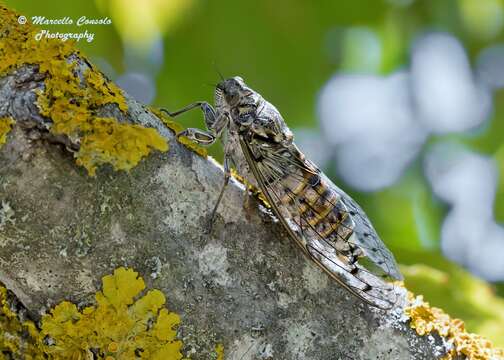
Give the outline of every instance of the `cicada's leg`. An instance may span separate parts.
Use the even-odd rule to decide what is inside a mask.
[[[224,180],[220,193],[210,216],[207,232],[211,233],[216,216],[218,207],[223,197],[226,188],[229,182],[231,175],[228,158],[224,158]]]
[[[231,175],[231,169],[230,164],[233,160],[231,156],[230,147],[229,143],[226,141],[224,145],[224,181],[220,193],[212,211],[209,223],[208,229],[208,233],[211,233],[217,212],[218,207],[223,197],[226,188],[229,182]]]
[[[208,146],[213,144],[217,139],[216,135],[211,131],[206,131],[194,128],[189,128],[182,131],[176,135],[177,139],[182,136],[184,136],[197,143],[201,145]]]
[[[186,136],[191,140],[201,145],[210,145],[214,143],[221,134],[223,129],[225,128],[229,120],[227,116],[223,114],[216,115],[216,113],[212,106],[206,102],[195,102],[175,112],[171,112],[166,109],[161,109],[159,110],[167,114],[171,117],[175,117],[198,107],[202,110],[207,130],[202,130],[194,128],[188,128],[177,134],[177,138],[181,136]]]
[[[251,215],[253,209],[257,207],[254,196],[249,192],[251,191],[246,191],[244,195],[243,202],[243,207],[247,219],[250,219],[250,213]]]
[[[160,111],[165,113],[172,117],[176,117],[186,112],[196,108],[200,108],[203,113],[206,126],[208,131],[192,128],[187,129],[177,134],[177,138],[181,136],[186,136],[191,140],[201,145],[209,145],[213,144],[216,140],[217,136],[213,130],[213,126],[215,122],[216,116],[215,111],[209,103],[205,102],[195,102],[177,111],[171,112],[161,107]]]
[[[215,110],[213,108],[209,103],[203,101],[199,101],[188,105],[185,107],[177,111],[171,112],[165,108],[161,108],[160,111],[165,113],[171,117],[176,117],[186,112],[199,107],[204,115],[206,125],[209,130],[212,128],[216,118]]]

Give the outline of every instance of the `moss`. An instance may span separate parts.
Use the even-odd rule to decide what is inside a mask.
[[[124,113],[128,108],[126,100],[121,90],[93,66],[80,76],[77,62],[70,57],[76,54],[88,64],[90,64],[74,46],[74,41],[63,42],[56,39],[43,39],[36,41],[34,36],[39,30],[31,24],[19,25],[17,21],[18,14],[0,6],[0,76],[8,73],[23,65],[30,64],[38,66],[38,71],[44,74],[44,89],[38,92],[37,102],[41,114],[52,120],[51,133],[68,136],[73,142],[83,144],[75,155],[78,163],[86,168],[90,175],[94,175],[98,165],[109,163],[117,170],[129,170],[153,149],[167,151],[168,145],[165,139],[153,129],[147,129],[137,125],[123,124],[114,119],[104,119],[96,115],[98,109],[107,104],[115,104]]]
[[[150,108],[151,112],[153,112],[165,125],[167,127],[175,133],[173,134],[177,134],[184,130],[184,127],[178,123],[166,117],[164,113],[155,108]],[[184,136],[180,136],[182,137],[178,137],[178,141],[190,150],[194,152],[202,157],[207,158],[208,154],[207,150],[196,143],[192,141],[188,138]]]
[[[419,296],[415,298],[413,294],[409,292],[410,300],[410,306],[405,309],[405,313],[410,317],[410,325],[420,335],[425,335],[433,332],[437,332],[441,336],[452,346],[450,352],[442,359],[447,360],[453,359],[459,355],[463,355],[469,360],[482,360],[498,358],[504,358],[504,349],[493,348],[492,343],[479,335],[467,332],[464,325],[463,321],[459,319],[453,319],[442,310],[436,307],[432,307]]]
[[[12,118],[6,117],[2,118],[0,118],[0,148],[6,143],[7,139],[7,134],[11,131],[12,127],[15,122]]]

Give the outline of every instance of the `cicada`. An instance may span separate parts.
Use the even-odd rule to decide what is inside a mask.
[[[231,175],[231,166],[250,183],[259,188],[267,199],[275,216],[279,219],[292,239],[310,259],[347,290],[369,304],[382,309],[391,309],[396,302],[398,294],[390,280],[402,278],[394,258],[379,237],[365,213],[354,200],[324,175],[321,170],[300,151],[294,142],[293,134],[277,109],[257,92],[247,86],[239,76],[220,81],[215,90],[215,108],[206,102],[195,102],[176,112],[163,111],[173,117],[195,108],[201,108],[207,130],[188,128],[177,135],[185,136],[202,145],[210,145],[220,138],[224,147],[224,183],[213,212],[214,216]]]

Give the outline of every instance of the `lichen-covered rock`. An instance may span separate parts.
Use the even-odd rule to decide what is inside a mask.
[[[15,122],[14,120],[8,117],[3,117],[5,118],[0,118],[0,148],[7,140],[7,135],[10,131],[12,127],[12,126]]]
[[[107,105],[113,105],[119,114],[126,112],[128,108],[127,100],[120,89],[93,66],[74,46],[72,41],[64,42],[54,39],[46,39],[36,40],[37,28],[29,24],[19,25],[17,20],[19,15],[0,5],[0,75],[16,74],[14,86],[30,83],[32,96],[38,99],[31,104],[38,108],[38,118],[43,117],[49,120],[37,124],[39,128],[46,128],[52,135],[65,137],[69,146],[73,148],[77,163],[85,167],[90,175],[94,175],[98,166],[104,164],[110,164],[117,170],[129,170],[153,150],[168,151],[167,141],[156,130],[123,122],[116,117],[108,117],[100,116],[100,110]],[[5,141],[5,134],[10,124],[3,118],[0,122],[0,147]],[[22,66],[30,65],[33,71],[23,71]],[[4,107],[0,113],[9,111]]]
[[[151,290],[140,296],[145,287],[143,280],[133,269],[117,268],[112,275],[103,276],[103,289],[95,295],[96,303],[79,310],[75,304],[65,301],[59,304],[42,318],[40,336],[47,340],[41,347],[41,353],[48,355],[53,359],[83,359],[89,357],[103,359],[127,359],[178,360],[182,359],[181,349],[182,342],[176,339],[176,328],[180,322],[180,317],[164,307],[166,299],[163,293],[157,289]]]
[[[222,342],[227,359],[332,359],[433,359],[435,349],[426,338],[421,338],[404,322],[361,303],[333,282],[329,281],[297,250],[278,223],[255,207],[243,208],[244,193],[235,181],[227,190],[211,234],[206,234],[209,214],[215,203],[222,181],[222,171],[211,162],[187,150],[175,141],[170,131],[165,131],[166,136],[172,139],[169,153],[152,155],[128,173],[116,172],[109,168],[98,169],[96,178],[91,178],[74,163],[67,150],[16,126],[9,135],[9,140],[0,151],[0,198],[12,208],[10,219],[0,232],[0,278],[36,316],[64,300],[79,304],[91,303],[101,277],[119,266],[133,267],[145,278],[148,287],[162,290],[170,299],[170,307],[182,317],[178,335],[184,343],[183,353],[193,359],[208,359],[215,355],[215,345]]]
[[[242,206],[247,198],[242,184],[232,181],[219,208],[211,233],[207,233],[209,216],[223,181],[222,170],[200,150],[183,139],[184,145],[177,142],[170,128],[178,129],[169,119],[162,119],[121,92],[69,45],[30,45],[28,27],[17,34],[16,15],[0,7],[0,58],[5,61],[0,67],[0,118],[10,117],[16,121],[0,151],[0,197],[2,224],[0,231],[0,280],[21,300],[35,320],[62,301],[72,301],[56,311],[68,310],[78,318],[78,309],[93,303],[101,278],[121,266],[134,268],[146,281],[147,287],[159,289],[169,296],[171,309],[182,317],[177,337],[184,343],[183,354],[193,359],[322,359],[434,359],[448,352],[443,340],[437,333],[422,337],[410,328],[409,319],[401,306],[388,313],[365,305],[332,282],[300,253],[276,220],[257,206]],[[75,156],[96,177],[91,177],[72,160]],[[27,51],[31,57],[20,58],[14,51]],[[167,150],[166,141],[170,143],[170,152],[151,152],[152,149]],[[131,144],[124,140],[131,135],[137,139]],[[128,172],[117,172],[113,169],[132,169]],[[110,129],[113,138],[107,138]]]

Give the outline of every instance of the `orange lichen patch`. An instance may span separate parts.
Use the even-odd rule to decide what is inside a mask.
[[[41,335],[50,338],[52,345],[45,346],[45,353],[54,359],[84,359],[92,355],[91,348],[102,359],[166,359],[175,360],[182,359],[181,350],[182,342],[176,339],[176,328],[180,322],[179,316],[163,307],[165,303],[165,296],[158,290],[150,290],[143,296],[136,299],[145,288],[144,280],[132,269],[119,268],[115,270],[113,275],[108,275],[103,278],[103,290],[96,294],[96,305],[79,310],[75,305],[69,302],[62,302],[53,309],[50,314],[43,317]]]
[[[492,343],[480,336],[466,331],[463,321],[459,319],[453,319],[439,308],[431,307],[428,302],[423,301],[422,295],[414,298],[413,294],[409,293],[411,305],[406,308],[405,312],[411,319],[410,325],[420,335],[425,335],[435,331],[446,340],[446,342],[453,346],[443,359],[450,360],[454,358],[458,355],[465,355],[468,360],[480,360],[504,358],[504,349],[493,348]]]
[[[178,138],[178,142],[179,142],[183,145],[189,149],[202,157],[207,158],[208,154],[206,149],[199,146],[188,138],[184,136],[182,136]]]
[[[95,175],[96,166],[107,163],[112,164],[116,170],[129,170],[153,149],[164,151],[168,150],[167,142],[154,129],[146,129],[137,125],[123,124],[114,119],[104,120],[96,114],[99,108],[107,104],[115,104],[123,113],[128,109],[126,100],[121,90],[92,65],[83,74],[79,74],[78,63],[71,57],[77,55],[89,64],[85,58],[74,46],[74,42],[43,38],[39,41],[35,40],[35,35],[40,30],[29,24],[19,25],[17,21],[19,15],[0,5],[0,75],[8,73],[25,64],[32,64],[38,66],[38,71],[44,75],[44,89],[38,91],[37,103],[41,114],[53,120],[50,132],[67,136],[76,144],[84,144],[75,155],[79,164],[86,167],[90,175]],[[103,139],[104,135],[112,138],[107,141]],[[128,135],[127,144],[122,145],[125,139]]]
[[[12,118],[6,117],[2,118],[0,118],[0,148],[6,143],[7,139],[7,134],[11,131],[12,127],[15,122]]]
[[[184,130],[184,127],[178,123],[166,117],[164,113],[155,108],[150,108],[151,112],[153,112],[164,124],[167,127],[175,133],[173,134],[177,134]],[[207,149],[200,146],[185,136],[180,136],[182,137],[178,137],[178,142],[184,145],[185,147],[194,152],[202,157],[206,158],[208,155]]]

